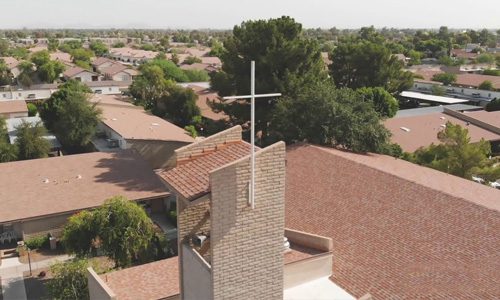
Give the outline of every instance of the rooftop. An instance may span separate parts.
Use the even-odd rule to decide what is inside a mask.
[[[148,140],[171,141],[191,143],[195,140],[185,132],[185,130],[156,116],[144,111],[142,107],[130,105],[108,105],[115,103],[121,104],[108,97],[106,101],[98,105],[102,112],[102,122],[107,126],[116,132],[125,139]],[[97,95],[93,98],[100,99],[103,95]]]
[[[448,121],[454,124],[457,124],[468,129],[471,142],[478,142],[483,138],[489,141],[500,140],[500,135],[467,122],[444,113],[429,113],[431,114],[386,119],[384,122],[385,127],[392,132],[391,141],[400,145],[404,151],[412,152],[416,150],[420,147],[424,147],[428,146],[432,143],[439,144],[440,142],[437,137],[438,132],[444,129],[444,126]],[[465,115],[473,114],[472,112]]]
[[[0,101],[0,115],[5,114],[15,113],[22,112],[28,112],[27,106],[25,101],[21,101],[17,100],[18,101]]]
[[[158,173],[160,177],[164,179],[171,188],[188,200],[194,200],[197,198],[210,193],[209,177],[209,173],[213,170],[227,164],[249,155],[250,151],[251,145],[243,141],[232,142],[217,146],[209,150],[204,150],[204,154],[178,165],[170,170],[163,170]]]
[[[31,124],[33,126],[40,124],[44,126],[41,118],[37,115],[38,116],[28,117],[11,118],[6,120],[7,129],[9,137],[9,143],[14,144],[17,138],[17,127],[24,122]],[[58,149],[62,147],[62,146],[55,135],[49,132],[44,135],[44,138],[50,142],[52,149]]]
[[[114,75],[125,70],[129,68],[129,67],[124,65],[120,63],[113,63],[112,65],[101,70],[101,72],[105,74]]]
[[[483,110],[483,108],[478,106],[463,104],[453,104],[444,106],[442,105],[425,107],[406,109],[399,110],[393,118],[409,117],[413,116],[426,115],[432,113],[438,113],[444,111],[444,107],[457,111],[466,111]]]
[[[195,85],[189,85],[188,87],[194,90],[198,97],[196,103],[199,108],[200,108],[201,114],[205,118],[217,121],[218,120],[225,119],[228,117],[222,112],[216,113],[207,105],[207,100],[213,101],[219,99],[217,92],[212,91],[208,89]]]
[[[89,87],[109,87],[113,86],[126,87],[130,86],[132,83],[131,81],[118,81],[108,80],[105,80],[101,81],[93,81],[85,82],[83,83]]]
[[[114,61],[108,58],[104,57],[99,57],[95,58],[92,62],[92,65],[95,66],[99,66],[107,62],[114,62]]]
[[[120,195],[132,200],[148,199],[168,195],[167,190],[148,164],[137,155],[127,151],[123,151],[116,153],[103,153],[99,152],[5,163],[0,163],[0,222],[28,219],[48,215],[69,212],[96,207],[104,203],[106,199]]]
[[[71,68],[66,70],[63,74],[66,77],[72,77],[77,75],[83,72],[95,73],[77,66]]]
[[[404,91],[399,94],[403,97],[411,98],[416,99],[433,102],[437,103],[448,104],[453,104],[464,103],[468,102],[468,100],[452,98],[452,97],[437,96],[433,95],[419,93],[417,92]]]
[[[500,241],[497,237],[500,229],[500,191],[460,178],[383,155],[362,155],[309,145],[298,145],[287,148],[286,207],[285,227],[333,238],[333,281],[358,298],[369,292],[376,299],[393,299],[437,298],[449,299],[494,298],[500,295],[500,272]]]
[[[482,83],[485,81],[489,81],[492,82],[494,88],[496,89],[500,89],[500,76],[485,75],[477,74],[459,74],[458,73],[456,82],[453,84],[457,85],[468,86],[477,87]]]
[[[105,283],[111,288],[115,294],[117,300],[155,299],[164,299],[179,294],[179,277],[178,256],[166,259],[133,267],[111,272],[100,276]]]
[[[0,57],[0,60],[3,60],[9,69],[10,70],[18,66],[19,65],[19,61],[16,58],[12,57]]]

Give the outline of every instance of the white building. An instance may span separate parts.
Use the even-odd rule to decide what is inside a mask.
[[[44,100],[50,98],[51,95],[58,90],[58,84],[39,84],[37,85],[33,85],[29,87],[19,88],[21,87],[14,86],[7,89],[0,90],[0,101],[5,100],[24,100],[29,101]]]

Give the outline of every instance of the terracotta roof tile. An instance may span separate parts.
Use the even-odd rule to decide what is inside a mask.
[[[0,116],[3,114],[17,113],[28,112],[27,106],[25,101],[13,100],[15,101],[0,101]]]
[[[250,154],[251,145],[245,142],[241,141],[239,142],[229,143],[225,145],[219,146],[217,150],[208,153],[176,167],[172,169],[159,172],[159,174],[171,187],[188,200],[192,200],[210,192],[209,179],[209,173],[213,170]]]
[[[333,265],[332,280],[358,298],[369,292],[376,299],[495,299],[500,297],[500,234],[500,191],[463,179],[382,155],[360,155],[308,145],[288,147],[287,152],[286,197],[286,227],[333,238]]]

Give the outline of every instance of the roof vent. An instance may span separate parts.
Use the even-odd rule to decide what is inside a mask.
[[[82,179],[82,177],[79,173],[76,177],[78,179]]]
[[[400,129],[406,132],[410,132],[411,130],[409,128],[405,127],[400,127]]]
[[[445,120],[446,118],[442,116],[443,117],[440,117],[441,120]]]
[[[446,124],[441,124],[440,127],[445,128],[446,128]]]
[[[50,182],[48,178],[46,178],[43,180],[43,184],[44,183],[46,184]]]
[[[159,124],[157,123],[151,123],[152,126],[159,126]]]
[[[117,119],[115,118],[110,119],[113,121],[117,121]]]

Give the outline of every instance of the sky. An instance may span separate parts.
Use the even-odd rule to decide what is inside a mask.
[[[455,0],[421,0],[417,1],[401,0],[263,0],[0,0],[0,29],[25,28],[153,28],[176,29],[199,29],[203,28],[230,29],[246,20],[255,19],[266,19],[287,15],[293,17],[306,28],[359,28],[363,26],[406,28],[437,28],[443,25],[453,28],[500,28],[500,0],[479,0],[475,1]]]

